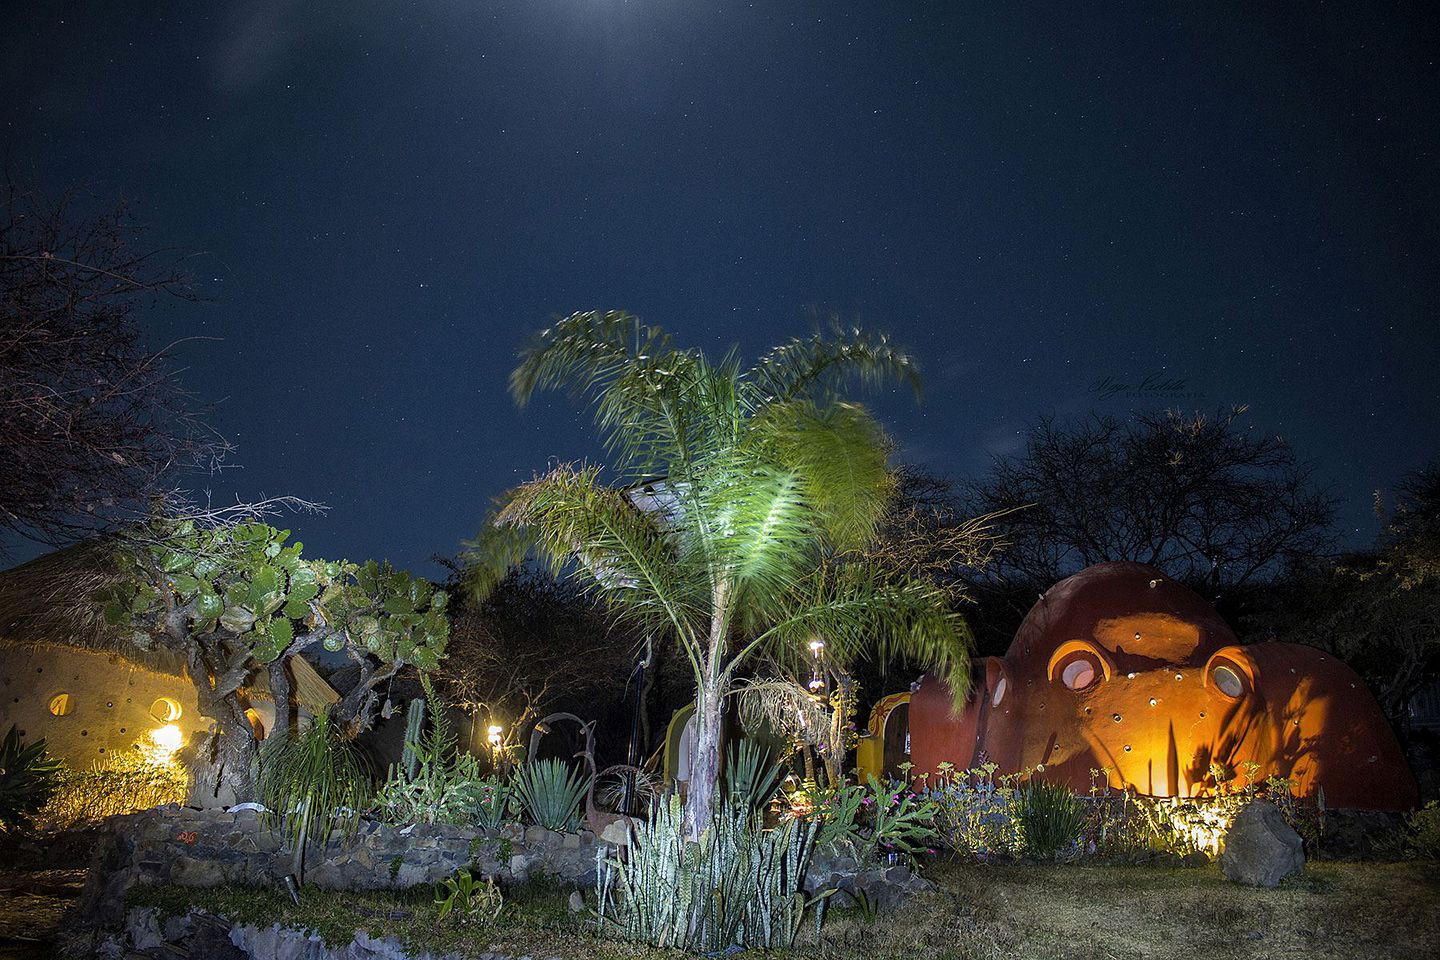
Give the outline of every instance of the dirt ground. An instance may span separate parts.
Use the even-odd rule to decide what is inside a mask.
[[[1440,956],[1440,863],[1317,863],[1275,890],[1248,889],[1226,882],[1216,868],[1184,868],[938,864],[927,872],[938,888],[898,913],[869,922],[852,914],[829,923],[818,953],[823,956],[1001,958],[1023,957],[1108,960],[1112,958],[1260,958],[1303,957],[1312,960],[1359,960]]]

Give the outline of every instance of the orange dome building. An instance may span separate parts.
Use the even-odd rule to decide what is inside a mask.
[[[1416,806],[1419,791],[1399,745],[1371,694],[1350,667],[1313,647],[1271,642],[1243,646],[1212,606],[1192,590],[1151,567],[1135,563],[1105,563],[1088,568],[1047,590],[1027,615],[1004,658],[986,658],[966,706],[956,712],[951,689],[937,678],[927,675],[912,698],[909,717],[914,772],[934,772],[943,760],[962,770],[989,759],[1004,773],[1043,766],[1045,779],[1087,792],[1093,769],[1106,769],[1112,787],[1130,786],[1149,796],[1200,797],[1215,791],[1214,764],[1230,777],[1243,775],[1246,763],[1259,764],[1258,776],[1292,777],[1301,796],[1322,789],[1330,807],[1398,810]]]

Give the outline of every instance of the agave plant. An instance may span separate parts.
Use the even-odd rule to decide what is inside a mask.
[[[802,889],[805,873],[815,845],[816,823],[790,820],[773,830],[764,829],[761,816],[747,804],[727,799],[695,843],[688,840],[678,799],[672,796],[667,804],[658,804],[650,819],[640,822],[626,859],[602,862],[597,881],[598,912],[604,927],[625,939],[712,955],[730,948],[781,948],[793,945],[806,913],[821,903],[826,893],[810,898]]]
[[[294,851],[294,872],[298,879],[303,877],[305,847],[310,843],[323,845],[335,829],[351,836],[358,823],[359,814],[370,796],[371,775],[368,763],[353,742],[340,736],[328,713],[321,713],[300,731],[267,739],[262,747],[259,771],[259,791],[270,825]]]
[[[742,739],[732,745],[728,751],[725,772],[727,790],[730,800],[756,810],[763,810],[775,794],[781,778],[781,767],[774,760],[770,751],[752,739]]]
[[[578,808],[592,781],[557,758],[527,762],[517,770],[514,781],[514,789],[525,812],[535,823],[550,830],[572,832],[579,825]]]
[[[28,827],[34,814],[49,800],[59,784],[63,767],[60,761],[48,755],[44,738],[27,745],[21,739],[16,728],[13,724],[0,744],[0,830],[22,829]]]

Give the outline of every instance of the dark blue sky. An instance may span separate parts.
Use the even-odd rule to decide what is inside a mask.
[[[682,342],[756,353],[831,312],[891,332],[918,355],[929,378],[923,408],[895,395],[876,400],[907,458],[962,477],[982,470],[990,454],[1014,450],[1037,415],[1124,411],[1133,401],[1099,396],[1097,381],[1171,381],[1170,405],[1207,408],[1249,402],[1255,427],[1282,433],[1343,497],[1344,534],[1358,544],[1374,535],[1369,493],[1440,454],[1440,179],[1437,172],[1440,31],[1415,3],[971,3],[610,0],[54,3],[7,4],[0,36],[0,132],[11,171],[54,190],[77,183],[134,199],[152,244],[205,252],[188,262],[209,302],[146,315],[155,343],[193,334],[223,339],[183,347],[186,385],[219,406],[213,422],[239,444],[243,468],[211,483],[220,499],[289,493],[328,502],[330,515],[291,523],[317,556],[386,557],[421,570],[475,531],[491,496],[554,459],[595,454],[586,418],[557,396],[518,414],[504,390],[518,344],[553,315],[591,307],[629,309],[673,329]]]

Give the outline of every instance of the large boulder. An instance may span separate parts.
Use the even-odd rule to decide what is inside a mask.
[[[1238,812],[1224,838],[1224,847],[1218,859],[1222,873],[1228,880],[1252,886],[1275,887],[1287,876],[1303,871],[1305,862],[1302,838],[1285,820],[1279,809],[1267,801],[1258,800],[1248,803]]]

